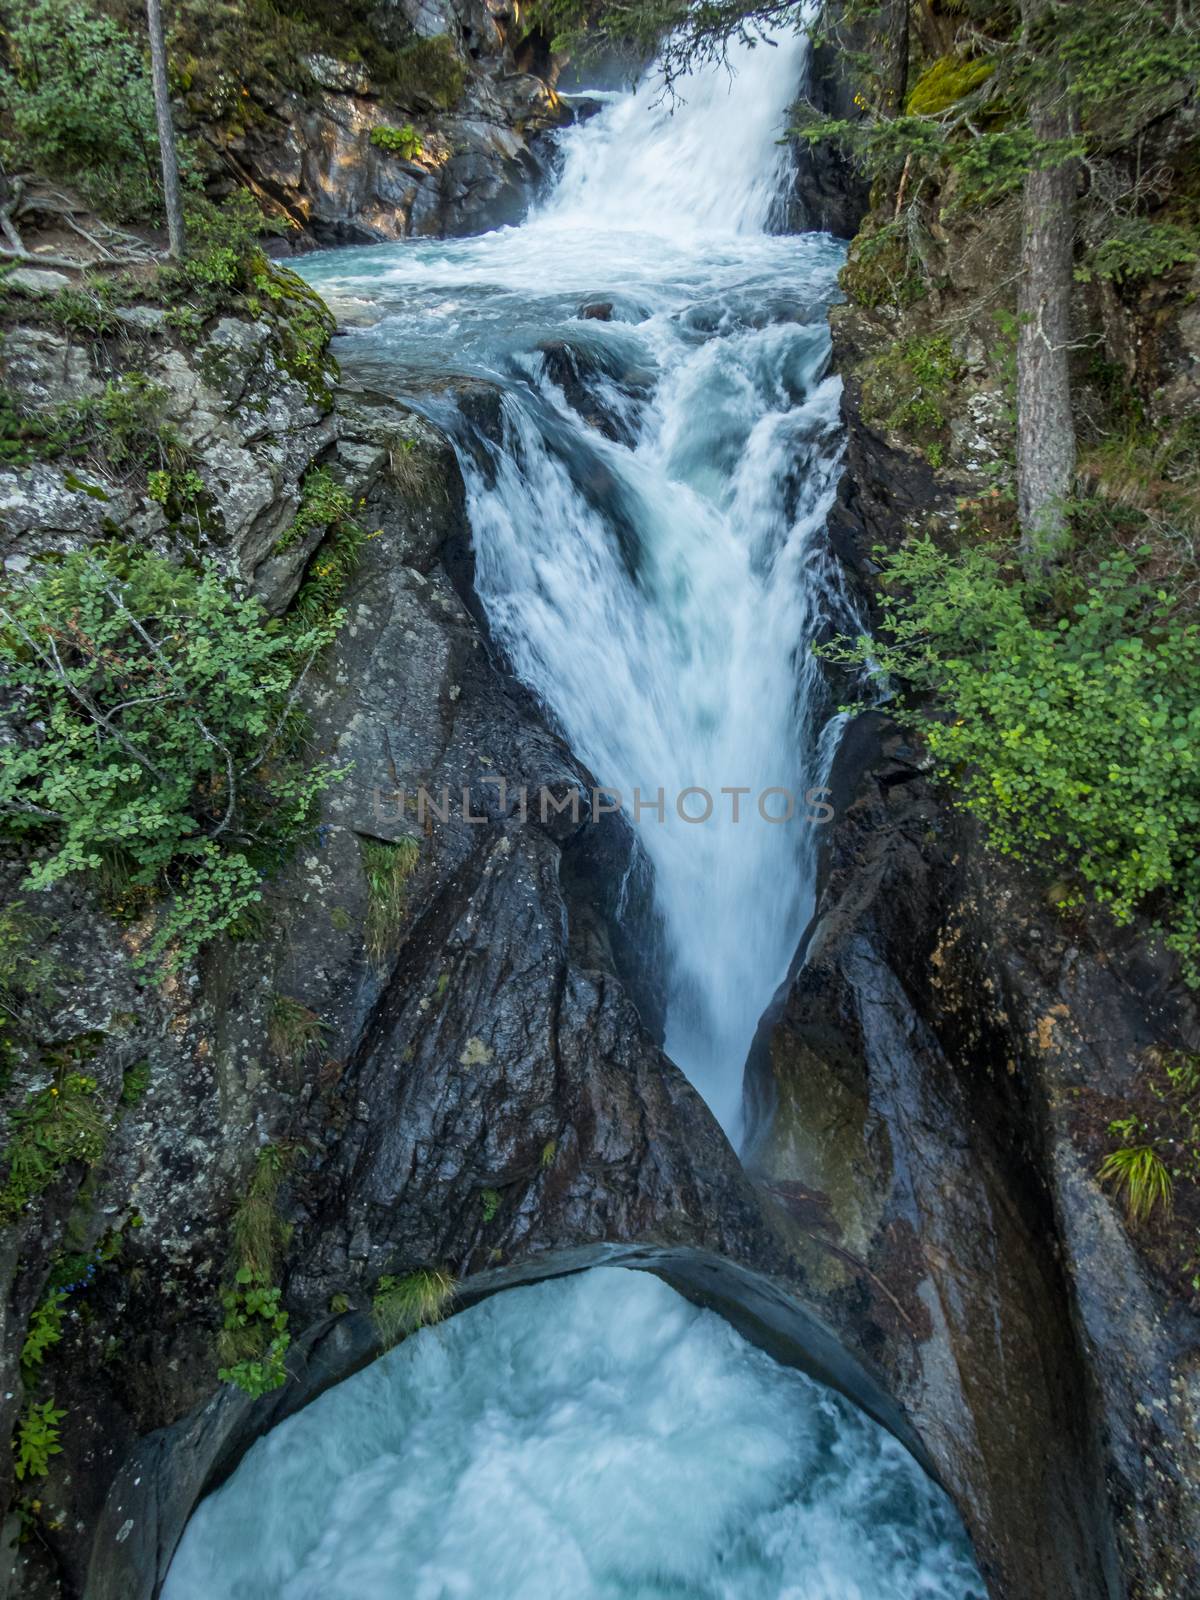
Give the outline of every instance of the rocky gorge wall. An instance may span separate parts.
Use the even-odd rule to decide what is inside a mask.
[[[211,193],[246,184],[288,229],[274,248],[283,251],[422,235],[444,236],[479,231],[518,220],[550,157],[540,136],[570,120],[572,112],[553,90],[557,71],[540,34],[523,26],[509,0],[406,0],[397,6],[365,2],[339,10],[315,4],[284,16],[252,4],[214,15],[184,6],[175,24],[174,51],[184,62],[179,103],[180,128],[192,139]]]
[[[1200,1013],[1175,964],[1139,926],[1119,929],[1096,911],[1063,914],[1059,885],[990,851],[982,832],[927,775],[928,754],[881,710],[852,724],[834,771],[838,811],[803,960],[759,1032],[747,1079],[759,1129],[747,1167],[788,1206],[796,1227],[825,1253],[805,1289],[834,1327],[881,1370],[962,1509],[995,1595],[1158,1598],[1200,1592],[1200,1525],[1194,1488],[1200,1469],[1200,1319],[1191,1275],[1197,1215],[1191,1184],[1179,1184],[1175,1214],[1135,1225],[1096,1174],[1112,1143],[1109,1122],[1151,1102],[1164,1065],[1200,1049]],[[884,185],[852,195],[849,216],[829,199],[837,155],[819,147],[800,161],[798,207],[852,237],[843,304],[832,311],[834,365],[843,377],[848,459],[829,533],[871,616],[881,553],[932,527],[947,542],[1004,530],[1011,476],[1012,332],[1021,221],[1017,196],[988,207],[956,208],[952,190],[900,245],[879,246],[900,208]],[[1166,439],[1187,422],[1200,368],[1193,313],[1197,269],[1183,264],[1162,283],[1081,282],[1075,301],[1082,437],[1103,438],[1107,421],[1095,374],[1130,388]],[[1142,133],[1141,159],[1186,171],[1195,108],[1186,100]],[[853,115],[850,76],[829,56],[809,92],[823,115]],[[862,43],[886,84],[896,33],[884,27]],[[1119,497],[1124,491],[1085,451],[1081,479],[1090,491]],[[902,355],[915,349],[945,355],[940,369],[914,374]],[[923,398],[922,426],[905,404]]]

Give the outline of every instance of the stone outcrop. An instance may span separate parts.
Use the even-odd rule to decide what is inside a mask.
[[[278,248],[285,251],[417,236],[444,236],[475,232],[518,220],[550,159],[540,136],[572,120],[573,112],[554,92],[556,69],[539,33],[528,34],[506,0],[407,0],[401,5],[367,6],[315,48],[301,48],[289,35],[280,51],[264,40],[250,69],[235,57],[239,40],[216,37],[231,56],[222,74],[202,73],[191,92],[184,92],[180,116],[198,138],[215,186],[249,183],[271,211],[291,224]],[[364,29],[374,50],[375,66],[364,60],[354,45]],[[244,74],[244,92],[230,108],[227,79]],[[403,129],[410,137],[402,144],[393,138]]]

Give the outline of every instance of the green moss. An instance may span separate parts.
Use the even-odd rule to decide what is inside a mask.
[[[934,62],[918,80],[909,94],[906,109],[912,115],[935,115],[947,109],[991,77],[995,70],[995,63],[990,59],[965,60],[955,55],[946,55]]]
[[[919,269],[919,263],[910,250],[904,227],[894,222],[881,222],[868,218],[851,244],[845,264],[839,275],[839,285],[850,301],[873,310],[885,306],[903,309],[921,299],[927,291]]]
[[[897,342],[870,363],[863,381],[861,408],[865,421],[901,435],[907,442],[921,448],[935,467],[942,464],[948,420],[945,409],[960,370],[946,336],[938,335],[927,339],[913,338]]]

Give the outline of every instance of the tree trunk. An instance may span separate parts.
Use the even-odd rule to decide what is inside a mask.
[[[1073,272],[1077,163],[1073,160],[1029,171],[1024,184],[1022,262],[1018,293],[1017,400],[1017,475],[1022,557],[1027,567],[1045,566],[1061,553],[1070,537],[1065,508],[1073,488],[1076,454],[1069,371],[1070,312]],[[1030,126],[1039,141],[1064,139],[1070,134],[1065,86],[1052,82],[1037,89],[1030,102]],[[1042,0],[1024,0],[1023,11],[1027,39],[1048,8]]]
[[[172,118],[160,0],[147,0],[147,13],[151,55],[152,77],[162,172],[170,258],[177,260],[182,258],[184,251],[184,228],[176,146]]]

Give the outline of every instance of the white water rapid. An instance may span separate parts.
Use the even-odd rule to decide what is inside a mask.
[[[413,1338],[255,1443],[232,1479],[202,1504],[186,1531],[161,1600],[986,1600],[952,1507],[893,1438],[838,1397],[751,1347],[715,1313],[697,1310],[655,1278],[619,1269],[601,1269],[575,1278],[509,1291]]]
[[[828,237],[769,234],[788,158],[778,140],[803,70],[803,43],[786,38],[737,54],[735,78],[715,70],[690,81],[674,114],[643,87],[564,134],[558,183],[529,223],[468,240],[393,244],[312,256],[301,269],[357,326],[339,352],[355,379],[410,398],[456,435],[468,491],[479,594],[495,636],[598,782],[666,803],[633,821],[651,865],[666,965],[667,1047],[737,1138],[744,1061],[757,1021],[787,969],[810,908],[814,833],[802,795],[821,780],[830,742],[829,708],[808,645],[839,601],[822,534],[839,467],[838,382],[827,375],[826,309],[842,254]],[[952,1506],[889,1435],[830,1392],[751,1347],[726,1324],[645,1275],[613,1268],[506,1293],[422,1332],[267,1435],[190,1522],[162,1595],[172,1600],[979,1600],[984,1594]],[[501,437],[458,412],[455,375],[492,380],[503,390]],[[692,824],[675,815],[675,797],[692,787],[713,796],[713,818]],[[791,822],[764,822],[756,799],[769,788],[798,796]],[[579,314],[591,302],[612,303],[611,320]],[[738,824],[725,789],[747,790]]]

